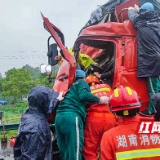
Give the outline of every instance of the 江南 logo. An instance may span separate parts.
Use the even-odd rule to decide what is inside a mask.
[[[160,134],[160,121],[140,121],[138,126],[137,133],[140,134]]]

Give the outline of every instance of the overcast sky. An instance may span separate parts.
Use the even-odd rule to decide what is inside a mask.
[[[20,68],[25,65],[28,64],[35,67],[43,63],[47,63],[47,59],[46,55],[47,49],[47,38],[49,37],[49,33],[43,28],[43,21],[40,14],[40,11],[55,25],[64,33],[65,37],[66,45],[68,48],[72,47],[75,41],[80,30],[86,23],[89,20],[91,12],[96,9],[97,5],[101,5],[105,4],[108,0],[0,0],[0,47],[0,73],[4,74],[8,69],[14,68]]]

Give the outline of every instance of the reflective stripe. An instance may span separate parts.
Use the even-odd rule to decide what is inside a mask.
[[[77,149],[76,153],[77,151],[76,156],[76,160],[79,160],[79,132],[78,121],[78,117],[76,117],[76,129],[77,143]]]
[[[119,97],[118,89],[117,87],[114,91],[115,97]]]
[[[128,151],[121,152],[117,152],[116,155],[117,160],[127,160],[139,158],[146,158],[160,156],[160,148],[156,148],[152,149],[143,149]]]
[[[154,95],[155,93],[155,92],[151,79],[151,77],[149,77],[149,82],[151,89],[153,93]],[[153,108],[155,112],[157,112],[155,108],[155,104],[153,107]]]
[[[91,92],[92,94],[97,92],[106,91],[110,91],[110,89],[108,88],[102,88],[100,89],[92,90]]]
[[[103,117],[113,117],[115,116],[111,113],[104,113],[92,112],[88,112],[87,115],[90,116]]]
[[[154,95],[155,93],[154,89],[151,79],[151,77],[149,77],[149,81],[151,89],[153,93]]]
[[[131,91],[130,87],[126,87],[127,91],[129,95],[132,95],[132,91]]]

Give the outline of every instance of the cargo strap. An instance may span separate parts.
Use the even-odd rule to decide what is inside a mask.
[[[88,112],[87,115],[90,116],[103,117],[113,117],[115,116],[111,113],[104,113],[92,112]]]

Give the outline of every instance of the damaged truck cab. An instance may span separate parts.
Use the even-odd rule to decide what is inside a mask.
[[[148,108],[149,102],[149,97],[146,79],[141,78],[137,78],[137,44],[136,31],[129,20],[124,22],[125,23],[109,22],[102,24],[89,27],[83,30],[79,37],[77,39],[74,46],[74,50],[78,50],[81,44],[105,50],[105,51],[100,54],[96,52],[89,52],[89,51],[83,54],[88,54],[94,61],[100,63],[105,63],[109,65],[107,66],[113,65],[111,68],[115,69],[114,70],[113,80],[111,85],[113,90],[117,86],[121,85],[128,86],[134,89],[138,94],[141,98],[141,101],[142,105],[141,110]]]
[[[134,6],[135,2],[138,4],[138,0],[130,0],[130,1],[116,7],[115,14],[117,19],[116,22],[112,22],[108,21],[108,22],[96,25],[90,26],[85,28],[78,37],[74,45],[73,50],[75,54],[74,58],[65,47],[64,44],[64,38],[63,34],[57,27],[50,23],[48,19],[42,15],[44,22],[44,27],[51,35],[55,40],[60,49],[60,52],[63,58],[63,60],[60,65],[54,85],[53,89],[59,92],[63,92],[65,96],[65,94],[71,85],[73,81],[76,68],[76,60],[80,52],[89,56],[100,66],[105,66],[104,71],[108,72],[113,69],[113,74],[111,78],[112,80],[110,86],[114,89],[120,85],[129,86],[137,92],[140,97],[142,106],[140,110],[144,110],[148,108],[150,98],[148,93],[147,82],[145,78],[137,78],[137,37],[135,28],[133,27],[131,23],[128,19],[128,12],[122,8],[127,8],[127,5]],[[141,120],[154,120],[153,117],[145,117],[141,116]],[[86,51],[83,50],[84,47],[88,47]]]

